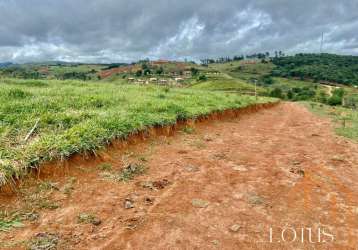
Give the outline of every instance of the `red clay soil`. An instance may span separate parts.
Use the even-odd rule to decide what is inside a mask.
[[[345,249],[358,249],[358,145],[334,134],[332,125],[329,120],[317,117],[298,104],[283,103],[272,108],[235,118],[197,124],[193,133],[179,132],[170,137],[161,136],[129,147],[125,150],[111,150],[96,160],[73,160],[61,171],[55,171],[53,176],[42,173],[41,177],[56,183],[59,189],[52,192],[51,199],[61,205],[53,210],[40,210],[40,219],[8,233],[0,233],[0,241],[10,243],[25,241],[39,233],[55,233],[59,238],[58,249]],[[117,172],[129,163],[140,162],[147,167],[147,172],[127,182],[116,182],[103,178],[103,171],[96,167],[102,162],[109,162]],[[8,210],[20,208],[24,202],[24,193],[7,197],[3,194],[0,199]],[[78,223],[77,216],[82,213],[95,214],[103,222],[99,225]],[[71,176],[75,181],[72,193],[65,195],[61,190]]]
[[[128,66],[122,66],[115,68],[110,69],[101,71],[99,74],[99,75],[101,78],[102,79],[109,77],[115,74],[128,73],[134,73],[139,70],[141,69],[141,67],[136,65],[132,66],[132,65]]]

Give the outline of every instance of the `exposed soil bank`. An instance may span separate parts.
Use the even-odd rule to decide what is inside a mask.
[[[15,244],[22,250],[21,241],[30,239],[39,233],[50,233],[58,237],[58,249],[346,249],[355,250],[358,244],[358,145],[334,134],[330,121],[313,115],[300,105],[292,103],[284,103],[247,115],[197,123],[194,131],[179,132],[171,136],[139,137],[126,145],[119,143],[119,151],[116,144],[99,157],[86,161],[77,155],[65,164],[67,171],[42,171],[40,175],[56,184],[47,198],[60,206],[55,209],[38,209],[39,218],[33,222],[27,222],[26,227],[14,230],[9,233],[0,233],[0,243]],[[134,162],[147,166],[147,171],[128,182],[116,182],[105,177],[103,168],[97,166],[103,162],[110,163],[112,167],[111,173],[115,173]],[[20,187],[23,193],[9,197],[1,196],[0,200],[9,210],[19,208],[26,202],[34,182]],[[78,216],[82,213],[94,214],[102,223],[80,223]],[[70,194],[64,191],[68,183],[72,183]],[[284,241],[281,236],[285,227],[290,227],[284,233]],[[272,233],[272,243],[270,239],[270,228]],[[302,227],[304,231],[302,244]]]
[[[51,176],[65,175],[69,174],[70,168],[67,167],[72,164],[85,164],[91,161],[95,161],[99,163],[100,160],[106,161],[106,156],[111,152],[120,150],[122,151],[126,149],[129,145],[133,145],[142,142],[146,140],[155,138],[157,136],[172,136],[176,132],[188,126],[194,126],[195,124],[208,122],[216,120],[220,120],[236,118],[245,114],[249,114],[265,109],[273,107],[279,104],[279,102],[256,104],[238,109],[230,109],[219,112],[214,112],[208,115],[200,116],[195,119],[182,120],[177,122],[176,124],[165,126],[158,126],[146,129],[146,130],[133,133],[123,140],[116,140],[106,147],[103,152],[98,152],[98,154],[76,154],[62,161],[57,161],[41,164],[40,167],[33,170],[33,174],[39,178],[43,178]],[[15,185],[12,183],[5,186],[0,186],[0,194],[11,195],[16,191],[17,182]]]

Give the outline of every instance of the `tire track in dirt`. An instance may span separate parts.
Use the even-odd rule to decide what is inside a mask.
[[[54,211],[43,211],[38,222],[8,234],[0,236],[2,240],[23,240],[39,232],[57,232],[60,236],[62,249],[356,249],[358,230],[358,145],[336,136],[329,121],[315,116],[298,104],[283,103],[275,107],[240,117],[196,125],[194,133],[178,133],[172,137],[162,137],[130,147],[124,152],[109,152],[106,157],[116,170],[122,168],[125,162],[136,161],[144,156],[148,172],[127,183],[117,183],[101,179],[100,172],[96,167],[99,162],[90,162],[84,166],[72,163],[69,169],[93,169],[89,171],[70,171],[67,176],[58,176],[51,179],[62,185],[70,175],[77,178],[72,195],[66,199],[54,192],[54,199],[62,198],[62,206]],[[303,244],[298,238],[295,242],[281,242],[280,233],[286,227],[293,228],[299,233],[301,228],[312,228],[312,244],[306,233]],[[77,224],[76,217],[79,213],[88,211],[95,214],[103,221],[100,226]],[[334,235],[334,242],[318,243],[317,228],[326,230]],[[170,183],[158,188],[146,188],[141,184],[165,180]],[[134,205],[134,209],[125,209],[122,202],[130,196]],[[149,205],[143,201],[149,197],[154,201]],[[269,237],[271,227],[273,231],[272,243]]]

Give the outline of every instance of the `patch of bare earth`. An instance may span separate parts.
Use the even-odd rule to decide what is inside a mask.
[[[60,249],[346,249],[358,249],[358,145],[335,136],[329,121],[315,116],[298,104],[283,103],[275,107],[238,118],[198,124],[195,129],[182,131],[171,137],[160,137],[128,147],[125,151],[112,150],[102,156],[102,160],[90,161],[71,161],[63,170],[51,175],[41,174],[57,186],[47,193],[49,201],[58,204],[58,208],[33,208],[40,214],[38,219],[8,233],[0,233],[0,241],[15,244],[20,248],[24,247],[19,242],[48,235],[55,237],[55,245]],[[9,197],[2,195],[1,204],[8,210],[20,209],[34,184],[24,184],[24,193]],[[132,172],[136,173],[123,179]],[[125,166],[129,172],[123,172]]]

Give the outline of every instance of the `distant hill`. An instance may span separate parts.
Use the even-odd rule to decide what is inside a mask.
[[[350,85],[358,85],[358,56],[347,56],[331,54],[296,54],[298,55],[275,58],[271,61],[278,67],[272,72],[273,76],[290,77],[298,78],[302,80],[307,79],[311,79],[317,82],[329,82]]]
[[[13,63],[9,62],[3,62],[5,63],[0,63],[0,68],[5,68],[13,65]]]

